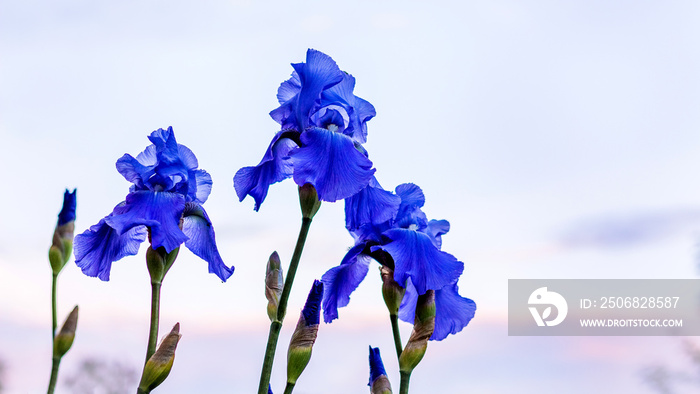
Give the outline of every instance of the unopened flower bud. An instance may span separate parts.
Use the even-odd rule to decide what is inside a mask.
[[[172,368],[174,360],[176,348],[181,336],[179,332],[180,326],[178,322],[173,328],[170,333],[163,338],[156,351],[145,364],[139,387],[139,392],[149,392],[161,384],[168,376]]]
[[[71,193],[67,189],[64,193],[63,205],[58,217],[57,224],[53,235],[52,244],[49,251],[49,259],[54,275],[57,275],[62,269],[70,258],[72,252],[73,242],[74,226],[76,207],[76,188]]]
[[[312,219],[319,209],[321,204],[318,198],[317,192],[313,185],[307,183],[299,187],[299,192],[300,204],[303,218],[308,219]]]
[[[371,390],[371,394],[392,394],[391,386],[385,370],[383,364],[380,354],[379,348],[372,348],[370,345],[369,350],[370,377],[369,384]]]
[[[276,251],[270,255],[267,265],[265,284],[265,294],[268,301],[267,310],[268,315],[271,321],[276,321],[279,302],[283,289],[284,282],[280,259]]]
[[[160,247],[154,250],[151,246],[149,246],[146,253],[146,259],[148,270],[153,284],[154,283],[161,283],[165,275],[175,261],[179,251],[179,247],[176,248],[169,253],[167,253],[164,247]]]
[[[427,349],[427,343],[433,332],[435,327],[435,311],[436,313],[434,290],[429,290],[424,294],[419,296],[417,302],[414,323],[414,327],[410,337],[399,359],[399,368],[401,372],[410,373],[419,363],[422,359]]]
[[[311,357],[312,348],[317,336],[320,318],[320,305],[323,293],[323,283],[318,280],[315,280],[299,319],[298,323],[291,339],[288,351],[287,372],[287,383],[295,384],[297,380],[307,365]]]
[[[401,287],[394,279],[394,271],[386,266],[380,266],[380,272],[383,283],[382,288],[382,292],[385,303],[391,315],[398,315],[399,308],[403,299],[405,292],[405,288]]]
[[[58,334],[55,336],[53,353],[54,357],[60,358],[68,352],[72,345],[74,340],[77,327],[78,313],[80,309],[76,305],[66,319]]]

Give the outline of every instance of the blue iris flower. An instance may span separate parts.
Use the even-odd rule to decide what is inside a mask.
[[[248,194],[254,198],[256,212],[265,199],[270,185],[290,177],[300,186],[309,183],[315,187],[320,200],[332,202],[352,196],[368,185],[375,171],[362,144],[368,139],[366,122],[375,116],[375,109],[370,103],[354,95],[355,78],[340,70],[332,58],[319,51],[308,49],[305,63],[292,64],[294,71],[291,78],[280,85],[277,96],[280,106],[269,115],[281,125],[281,130],[274,136],[261,161],[257,166],[241,168],[234,177],[234,187],[241,202]]]
[[[441,236],[449,231],[449,222],[445,220],[428,220],[421,208],[426,201],[422,190],[414,184],[401,184],[395,190],[395,194],[382,189],[376,179],[372,179],[369,185],[360,192],[346,200],[346,226],[355,239],[355,245],[347,252],[340,265],[329,270],[321,277],[325,287],[323,305],[325,322],[330,322],[338,317],[338,308],[348,305],[352,293],[366,276],[371,258],[394,270],[394,280],[407,290],[398,313],[403,321],[413,322],[417,297],[433,289],[436,295],[436,326],[431,340],[442,340],[448,335],[458,332],[469,323],[477,307],[472,300],[459,296],[457,289],[457,282],[465,266],[453,256],[441,250]]]
[[[76,263],[86,275],[108,281],[112,262],[137,253],[141,243],[148,238],[153,249],[162,247],[169,253],[184,243],[193,253],[209,263],[209,272],[215,274],[224,282],[230,277],[234,269],[226,266],[219,254],[211,221],[202,205],[207,200],[212,188],[211,175],[198,167],[198,160],[189,148],[176,142],[172,127],[165,129],[157,129],[148,138],[153,143],[135,158],[127,153],[117,161],[116,168],[132,185],[125,201],[117,205],[110,214],[81,234],[75,237],[75,249]]]

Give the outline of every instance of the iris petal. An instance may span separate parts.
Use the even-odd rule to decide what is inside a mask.
[[[373,175],[367,187],[366,187],[359,192],[345,199],[345,212],[346,228],[351,231],[358,229],[362,225],[367,223],[378,224],[385,222],[393,218],[397,214],[401,200],[399,196],[395,195],[389,191],[384,190]]]
[[[136,226],[121,234],[116,230],[108,225],[104,218],[95,225],[75,237],[74,244],[76,263],[86,275],[99,278],[104,281],[108,281],[112,262],[129,255],[137,254],[141,243],[146,239],[147,232],[145,226]]]
[[[430,220],[428,223],[426,232],[430,237],[434,245],[439,249],[441,249],[442,239],[441,241],[441,236],[449,232],[450,226],[449,222],[446,220]]]
[[[376,115],[374,107],[368,102],[354,95],[353,92],[355,85],[355,78],[349,74],[344,74],[344,80],[323,92],[321,105],[337,104],[345,107],[349,115],[349,125],[344,133],[350,136],[359,143],[365,143],[367,140],[366,122]]]
[[[395,190],[397,195],[401,196],[401,203],[396,218],[396,226],[398,227],[407,228],[412,225],[417,225],[417,229],[424,230],[427,225],[427,218],[420,208],[425,204],[425,197],[420,187],[411,183],[398,185]]]
[[[394,275],[395,281],[401,285],[405,284],[410,277],[419,294],[423,294],[430,289],[436,290],[456,281],[463,271],[463,263],[459,261],[453,256],[436,248],[428,235],[416,231],[404,229],[391,229],[382,233],[392,241],[384,245],[372,247],[372,251],[382,249],[392,255],[395,264]]]
[[[114,209],[113,215],[105,218],[106,223],[113,228],[121,235],[135,226],[144,225],[150,228],[151,233],[152,247],[156,249],[163,246],[169,253],[187,240],[187,236],[181,231],[179,226],[182,213],[185,207],[185,199],[183,195],[166,192],[158,192],[136,191],[127,195],[125,205]]]
[[[418,299],[418,295],[415,288],[412,283],[410,277],[406,283],[404,296],[400,305],[398,315],[401,320],[414,325],[415,315],[415,311]]]
[[[188,238],[185,242],[185,246],[196,255],[209,263],[209,273],[214,273],[224,282],[233,274],[234,267],[228,268],[224,263],[218,251],[215,240],[215,233],[211,222],[206,212],[201,205],[194,203],[186,203],[183,217],[183,232]]]
[[[137,158],[135,158],[128,154],[125,154],[117,160],[116,165],[117,171],[128,181],[134,184],[138,190],[146,188],[144,181],[148,180],[154,173],[155,165],[156,164],[146,165]],[[147,151],[144,151],[140,156],[144,154]]]
[[[329,270],[323,275],[321,280],[324,285],[323,303],[324,319],[325,323],[330,323],[338,317],[338,308],[348,305],[350,298],[350,294],[355,290],[365,277],[368,271],[370,260],[367,256],[360,254],[364,248],[365,244],[359,244],[349,250],[343,259],[340,265]]]
[[[295,109],[297,121],[300,122],[301,132],[309,126],[308,117],[312,108],[319,98],[322,91],[342,81],[344,74],[338,67],[334,60],[329,56],[321,52],[309,48],[306,55],[306,63],[300,63],[292,65],[297,73],[300,81],[301,89],[297,97]]]
[[[439,341],[444,339],[450,334],[455,334],[461,331],[471,320],[475,316],[476,306],[474,301],[468,298],[462,297],[458,294],[458,287],[456,281],[454,284],[446,286],[439,290],[435,291],[436,318],[434,331],[430,339]]]
[[[254,210],[258,211],[267,194],[270,185],[283,180],[291,176],[293,171],[291,160],[289,160],[289,154],[291,150],[298,146],[289,138],[281,138],[285,132],[281,131],[274,136],[263,158],[257,166],[251,167],[244,167],[238,170],[234,177],[234,186],[240,202],[248,195],[252,196],[256,202]]]
[[[195,185],[195,190],[193,201],[202,204],[207,200],[211,192],[213,182],[210,174],[204,170],[198,169],[192,172],[194,176],[194,180],[190,179],[190,185]]]
[[[331,202],[349,197],[363,189],[369,182],[375,171],[370,160],[355,149],[353,142],[349,137],[342,134],[319,128],[312,128],[301,134],[302,147],[291,152],[291,158],[294,168],[294,181],[299,185],[310,183],[316,188],[320,200]]]

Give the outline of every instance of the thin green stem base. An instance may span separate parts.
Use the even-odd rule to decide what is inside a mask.
[[[398,322],[398,314],[390,314],[390,318],[391,322],[394,341],[397,357],[397,359],[400,358],[402,351],[402,343],[400,335],[399,327]]]
[[[293,383],[287,382],[284,392],[284,394],[291,394],[293,391],[295,384]]]
[[[152,282],[151,307],[151,311],[149,335],[147,350],[145,362],[147,362],[156,351],[159,323],[159,313],[160,297],[161,283],[157,282]]]
[[[302,223],[295,248],[285,280],[277,311],[277,319],[271,323],[270,329],[259,386],[258,394],[267,394],[268,392],[270,378],[277,344],[281,328],[286,312],[288,301],[296,272],[312,220],[313,219],[304,217]]]
[[[47,392],[47,394],[53,394],[56,386],[59,367],[59,366],[61,359],[60,357],[53,357],[52,362],[52,368],[50,380],[49,385]]]
[[[400,374],[400,389],[399,394],[408,394],[409,390],[409,384],[411,372],[407,372],[401,371]]]

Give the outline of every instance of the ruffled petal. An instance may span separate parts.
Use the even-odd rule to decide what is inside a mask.
[[[359,192],[345,199],[345,212],[346,228],[350,231],[356,230],[361,226],[368,223],[375,224],[379,224],[387,221],[393,218],[397,213],[402,199],[389,191],[384,190],[373,175],[367,187],[366,187]]]
[[[263,158],[257,166],[251,167],[245,167],[238,170],[234,177],[234,187],[241,202],[248,194],[255,199],[255,211],[258,211],[267,194],[270,185],[283,180],[291,176],[293,172],[292,163],[289,157],[290,151],[298,145],[290,139],[281,137],[286,133],[281,131],[274,136]]]
[[[128,181],[134,184],[138,190],[146,189],[145,181],[147,181],[155,172],[155,163],[147,164],[142,163],[138,158],[145,154],[149,149],[143,152],[136,158],[135,158],[128,154],[126,154],[117,160],[116,165],[117,171]],[[154,154],[155,148],[153,148],[149,151]],[[152,144],[149,148],[153,147]]]
[[[321,280],[324,285],[323,304],[324,322],[329,323],[338,318],[338,308],[348,305],[350,299],[350,295],[365,278],[368,271],[370,260],[367,256],[361,254],[364,248],[365,244],[359,244],[349,250],[343,259],[340,265],[329,270],[323,275]]]
[[[441,236],[449,232],[450,226],[449,222],[446,220],[429,220],[427,227],[426,232],[430,237],[434,245],[439,249],[441,249],[441,242],[442,244]]]
[[[437,249],[428,235],[416,231],[404,229],[391,229],[382,233],[392,241],[386,244],[372,247],[372,251],[382,249],[388,252],[393,258],[395,266],[394,271],[394,278],[396,282],[403,286],[409,277],[419,294],[423,294],[430,289],[436,290],[456,281],[463,271],[463,264],[450,254]]]
[[[420,187],[411,183],[398,185],[395,190],[397,195],[401,196],[401,203],[396,218],[396,227],[408,228],[414,224],[416,230],[424,230],[427,225],[427,218],[420,208],[425,204],[425,197]]]
[[[335,104],[343,106],[349,115],[348,124],[346,128],[345,133],[361,144],[366,142],[367,138],[367,133],[366,122],[376,115],[374,107],[368,102],[354,95],[353,92],[355,84],[355,78],[349,74],[344,74],[344,80],[323,92],[322,97],[321,105]]]
[[[195,186],[194,194],[190,195],[195,203],[203,204],[207,200],[212,188],[213,182],[210,174],[204,170],[198,169],[192,172],[192,174],[194,179],[190,179],[190,184]]]
[[[281,125],[283,130],[294,129],[300,132],[304,131],[309,125],[309,116],[318,104],[322,91],[342,81],[344,73],[338,67],[331,57],[315,50],[309,49],[306,56],[306,63],[291,64],[295,71],[291,79],[282,84],[278,90],[278,100],[282,105],[270,112],[270,116]]]
[[[183,232],[188,238],[185,242],[185,246],[196,255],[209,263],[209,273],[214,273],[224,282],[231,276],[234,270],[233,266],[230,268],[225,265],[218,251],[215,240],[215,233],[211,222],[206,212],[201,205],[194,203],[187,203],[183,215]]]
[[[294,168],[294,181],[300,186],[310,182],[316,189],[320,200],[331,202],[349,197],[363,189],[369,182],[375,171],[372,167],[372,162],[355,148],[352,140],[346,135],[319,128],[312,128],[301,134],[302,147],[291,152],[291,158]]]
[[[129,255],[137,254],[141,243],[146,239],[147,231],[144,226],[136,226],[121,234],[113,228],[109,226],[103,218],[95,225],[75,237],[74,244],[76,263],[86,275],[99,278],[104,281],[108,281],[112,262]]]
[[[475,316],[476,306],[474,301],[468,298],[462,297],[458,294],[458,287],[456,281],[454,284],[446,286],[441,289],[435,291],[435,301],[436,311],[435,328],[430,340],[434,340],[439,341],[444,339],[450,334],[455,334],[461,331],[471,320]]]
[[[112,215],[105,218],[106,223],[116,230],[119,234],[123,234],[135,226],[144,225],[150,228],[153,249],[163,246],[168,253],[186,241],[187,237],[180,229],[179,225],[185,205],[185,197],[179,194],[164,192],[135,191],[127,195],[125,205],[116,207]]]

